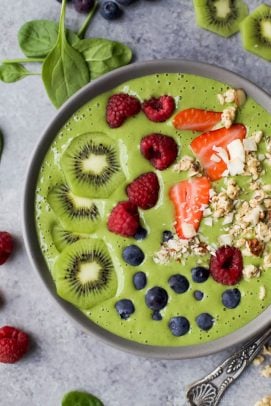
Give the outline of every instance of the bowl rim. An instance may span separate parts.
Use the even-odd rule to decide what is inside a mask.
[[[179,347],[157,346],[142,344],[120,337],[98,326],[72,305],[62,299],[57,295],[53,279],[44,259],[39,245],[35,222],[35,191],[41,164],[54,138],[63,125],[67,122],[71,115],[87,102],[101,93],[108,91],[125,82],[132,79],[157,73],[189,73],[217,80],[228,84],[236,88],[243,88],[249,96],[271,113],[270,96],[256,85],[243,77],[224,68],[209,64],[182,59],[162,59],[135,63],[115,70],[91,82],[79,91],[64,104],[44,131],[35,148],[30,159],[25,180],[22,205],[22,225],[24,242],[28,256],[33,267],[39,275],[50,294],[60,306],[81,329],[93,335],[98,339],[118,349],[141,356],[159,359],[180,359],[191,358],[209,355],[241,343],[249,339],[263,330],[270,324],[270,306],[252,321],[234,332],[228,335],[207,343]]]

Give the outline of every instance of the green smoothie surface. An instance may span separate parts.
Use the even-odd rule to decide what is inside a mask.
[[[105,114],[108,98],[113,94],[122,92],[134,95],[141,101],[163,95],[170,95],[174,97],[176,105],[175,113],[191,107],[222,112],[223,108],[218,102],[217,95],[226,91],[231,86],[220,82],[188,74],[169,74],[165,73],[141,77],[122,84],[116,88],[93,99],[73,114],[56,136],[42,163],[36,190],[36,226],[41,249],[52,277],[56,278],[54,265],[60,253],[56,247],[52,235],[52,230],[57,226],[61,227],[61,219],[54,213],[47,200],[48,192],[57,184],[65,180],[65,175],[60,164],[61,157],[71,140],[84,133],[102,133],[115,140],[119,148],[121,169],[124,175],[124,179],[107,199],[96,199],[100,214],[99,224],[96,231],[83,237],[103,240],[108,249],[117,275],[117,292],[115,296],[87,310],[82,310],[86,316],[101,327],[123,338],[145,344],[160,346],[186,346],[212,341],[233,332],[257,317],[271,302],[271,269],[264,266],[262,257],[243,252],[244,265],[253,264],[262,268],[261,274],[250,279],[242,278],[238,284],[231,287],[218,283],[210,276],[205,283],[197,283],[192,280],[190,269],[198,265],[209,267],[210,253],[203,255],[190,255],[182,261],[170,261],[164,264],[154,262],[154,255],[161,249],[162,233],[166,230],[174,231],[174,207],[169,198],[169,189],[181,180],[188,177],[187,172],[175,172],[172,166],[162,171],[157,170],[140,153],[140,140],[146,135],[153,133],[160,133],[173,137],[180,148],[176,162],[185,156],[193,156],[188,144],[200,133],[176,130],[172,123],[172,117],[164,123],[156,123],[149,120],[142,112],[126,120],[120,128],[110,129],[105,120]],[[125,238],[107,231],[107,219],[112,209],[118,202],[126,200],[125,186],[142,174],[150,171],[155,172],[159,178],[160,188],[159,200],[154,208],[147,210],[139,210],[142,225],[148,232],[146,239],[137,241],[133,238]],[[256,131],[263,130],[264,136],[259,145],[257,154],[266,154],[266,138],[271,130],[271,115],[252,99],[248,97],[245,103],[238,111],[235,122],[244,124],[248,132],[247,137]],[[169,298],[167,306],[161,310],[162,321],[152,320],[152,311],[145,305],[145,297],[147,290],[155,286],[160,286],[166,289]],[[232,224],[223,225],[224,218],[220,218],[209,227],[203,218],[199,230],[199,238],[214,247],[219,247],[219,236],[227,234]],[[137,244],[143,251],[146,259],[138,266],[129,266],[122,258],[122,250],[130,244]],[[189,320],[190,328],[188,333],[179,337],[173,335],[168,326],[169,320],[175,316],[184,316]],[[221,301],[221,295],[227,288],[238,288],[241,293],[241,302],[235,309],[225,308]],[[184,294],[176,294],[168,285],[169,276],[179,273],[183,275],[189,280],[189,288]],[[129,299],[134,303],[135,311],[127,320],[121,319],[115,308],[115,303],[121,299]],[[250,176],[235,176],[235,180],[241,189],[241,197],[245,200],[250,200],[252,192],[250,188],[252,180]],[[213,327],[207,331],[201,330],[196,323],[196,317],[202,313],[210,313],[214,320]],[[136,290],[133,284],[133,274],[141,270],[147,275],[147,286],[141,290]],[[266,185],[271,184],[271,174],[269,164],[263,161],[263,173],[260,179]],[[213,183],[212,187],[218,193],[225,188],[225,177]],[[203,300],[195,300],[194,293],[197,289],[204,293]],[[259,294],[261,287],[265,290],[264,297],[260,299]],[[269,241],[264,251],[269,252]]]

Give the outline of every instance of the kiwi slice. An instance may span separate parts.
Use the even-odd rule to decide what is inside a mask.
[[[97,226],[98,221],[100,217],[97,205],[90,199],[77,196],[71,192],[70,188],[66,184],[62,183],[53,187],[49,192],[47,198],[49,203],[65,230],[86,233],[92,233]]]
[[[51,231],[52,238],[56,248],[60,253],[67,246],[81,239],[82,237],[83,239],[82,234],[74,233],[66,230],[61,227],[61,226],[57,224],[55,225],[54,225]]]
[[[124,180],[124,174],[122,173],[119,161],[119,153],[117,145],[114,140],[100,133],[86,133],[73,139],[63,154],[61,161],[62,168],[65,174],[68,183],[75,194],[92,198],[107,198]]]
[[[263,4],[257,8],[247,17],[243,21],[240,26],[243,46],[246,50],[255,54],[270,61],[271,59],[271,7],[265,4]]]
[[[193,0],[196,16],[196,21],[198,26],[213,32],[220,35],[224,37],[228,37],[240,30],[239,25],[242,20],[248,15],[248,8],[246,4],[241,0]]]
[[[81,309],[88,309],[114,296],[117,290],[117,277],[108,251],[106,246],[102,240],[88,239],[82,239],[66,247],[59,256],[56,261],[54,268],[54,273],[56,280],[57,293],[64,299],[70,302]]]

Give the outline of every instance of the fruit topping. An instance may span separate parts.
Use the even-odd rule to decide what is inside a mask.
[[[125,262],[130,265],[132,266],[136,266],[140,265],[143,261],[145,257],[144,253],[143,252],[138,246],[134,245],[130,245],[130,246],[125,247],[122,252],[122,256]]]
[[[239,304],[241,300],[241,294],[239,290],[240,289],[235,288],[233,289],[229,289],[223,292],[222,297],[222,302],[225,307],[231,309],[236,308]]]
[[[162,316],[160,312],[156,310],[157,311],[154,311],[152,315],[152,319],[156,321],[160,321],[162,320]]]
[[[121,9],[116,2],[112,1],[103,1],[101,5],[100,12],[102,16],[103,17],[107,20],[113,20],[118,18],[122,15],[122,11]]]
[[[194,5],[196,16],[196,21],[198,26],[205,29],[211,31],[224,37],[228,37],[239,31],[240,27],[239,26],[240,22],[248,15],[248,8],[243,0],[218,0],[214,1],[206,0],[194,0]]]
[[[159,170],[163,170],[169,167],[175,160],[177,156],[178,152],[178,145],[172,137],[160,134],[153,133],[142,138],[140,145],[140,150],[142,154],[155,168]]]
[[[77,11],[81,13],[87,13],[91,11],[95,3],[95,1],[93,0],[73,0],[73,4],[76,10]]]
[[[109,231],[113,232],[113,233],[128,237],[134,236],[136,234],[140,227],[138,210],[136,205],[128,201],[124,201],[118,203],[112,210],[110,214],[108,219],[107,224]]]
[[[215,125],[219,123],[221,120],[222,113],[220,112],[209,111],[200,109],[192,108],[188,108],[190,109],[183,110],[176,114],[173,119],[173,124],[176,129],[181,130],[203,131],[207,131],[212,129]]]
[[[190,145],[193,152],[203,167],[206,173],[211,180],[217,180],[221,178],[228,169],[229,156],[228,153],[227,148],[230,143],[235,140],[243,140],[246,135],[246,129],[244,125],[240,124],[234,124],[228,129],[224,128],[204,133],[195,138]]]
[[[173,97],[165,95],[158,98],[152,98],[143,102],[142,107],[142,109],[148,119],[154,122],[163,122],[165,121],[171,116],[175,109],[175,102]]]
[[[158,200],[160,187],[157,175],[153,172],[149,172],[141,175],[137,178],[131,183],[127,186],[126,190],[127,196],[128,194],[129,201],[136,205],[142,209],[149,209],[155,206]]]
[[[229,246],[224,246],[217,249],[214,255],[211,256],[210,263],[210,272],[214,280],[222,284],[227,285],[233,285],[239,282],[242,276],[243,264],[243,260],[241,251],[237,248]]]
[[[98,398],[91,394],[85,392],[77,391],[73,391],[66,393],[62,401],[61,406],[104,406],[104,405]]]
[[[200,224],[203,214],[204,207],[209,203],[209,191],[211,187],[209,180],[205,177],[198,177],[189,180],[182,181],[172,187],[169,195],[175,207],[175,218],[176,222],[175,227],[179,238],[184,239],[188,239],[195,236]]]
[[[168,281],[169,285],[175,293],[179,294],[183,293],[187,291],[189,287],[189,283],[188,279],[184,276],[180,274],[176,274],[171,276]]]
[[[197,301],[201,301],[203,299],[204,295],[205,294],[201,291],[198,290],[194,291],[193,295],[194,297]]]
[[[213,317],[208,313],[202,313],[196,317],[196,322],[200,329],[207,331],[211,329],[213,325],[214,321]]]
[[[166,290],[161,287],[156,286],[148,290],[146,294],[145,299],[146,304],[150,309],[155,311],[163,309],[167,304],[168,300],[168,295],[166,291]]]
[[[107,104],[106,111],[106,120],[108,124],[111,128],[116,128],[121,126],[126,119],[139,113],[141,109],[140,101],[135,97],[124,93],[118,93],[120,94],[115,94],[110,97]],[[109,3],[113,3],[111,2],[105,2],[102,7]]]
[[[138,240],[144,240],[147,236],[147,230],[141,227],[137,230],[137,231],[135,235],[134,236],[135,239]]]
[[[144,289],[147,283],[147,278],[145,273],[141,271],[136,273],[133,276],[133,281],[134,287],[138,290]]]
[[[29,339],[28,335],[24,332],[18,329],[11,326],[5,326],[0,328],[0,362],[5,363],[14,363],[20,360],[23,356],[28,350],[29,344]]]
[[[1,233],[0,231],[0,265],[4,264],[10,256],[13,250],[13,239],[10,233],[2,231]]]
[[[209,269],[206,268],[201,266],[197,266],[197,267],[192,268],[191,273],[192,271],[192,277],[193,281],[197,283],[201,283],[205,282],[208,278],[210,273]]]
[[[135,311],[134,305],[133,304],[131,300],[127,299],[121,299],[123,300],[119,300],[115,305],[115,307],[117,311],[121,318],[122,319],[128,319]]]
[[[173,239],[173,233],[171,231],[167,230],[165,230],[164,232],[163,230],[162,237],[162,242],[167,242],[171,239]]]
[[[190,326],[190,324],[186,317],[180,316],[176,316],[178,317],[172,317],[170,320],[168,325],[171,332],[174,336],[182,336],[189,332]]]

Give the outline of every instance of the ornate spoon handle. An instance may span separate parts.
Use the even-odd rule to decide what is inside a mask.
[[[208,375],[202,379],[195,382],[189,386],[186,394],[188,403],[186,404],[193,406],[217,406],[225,391],[232,383],[234,383],[246,368],[260,352],[263,346],[271,337],[271,325],[265,332],[251,340],[239,350],[227,359],[219,366]]]

